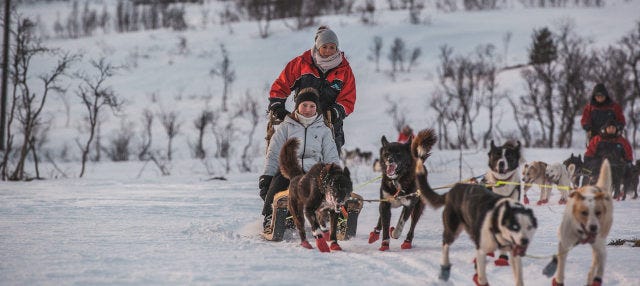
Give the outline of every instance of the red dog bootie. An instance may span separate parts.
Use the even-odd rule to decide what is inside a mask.
[[[546,199],[542,200],[539,200],[537,203],[537,205],[543,205],[548,203],[548,200]]]
[[[330,246],[330,250],[333,251],[342,251],[342,249],[337,242],[333,241]]]
[[[330,252],[330,249],[325,239],[321,236],[317,236],[316,239],[316,245],[318,248],[320,252]]]
[[[602,279],[598,277],[595,277],[593,280],[592,286],[602,286]]]
[[[509,266],[508,257],[507,255],[500,255],[499,258],[494,261],[494,264],[497,266]]]
[[[567,200],[563,198],[561,198],[558,202],[559,205],[565,205],[567,202]]]
[[[385,251],[390,249],[389,245],[389,241],[387,240],[383,241],[382,242],[381,247],[378,249],[381,251]]]
[[[412,242],[407,240],[405,240],[401,245],[401,249],[411,249],[412,247]]]
[[[487,284],[479,284],[478,279],[478,274],[476,273],[475,275],[474,273],[473,280],[476,286],[489,286],[489,285],[488,281]]]
[[[552,280],[552,286],[564,286],[564,283],[559,283],[557,282],[555,276]]]
[[[309,249],[313,249],[313,248],[308,241],[304,240],[306,241],[302,241],[300,245],[305,248]]]
[[[374,231],[371,232],[369,236],[368,243],[371,244],[376,241],[380,238],[380,230],[374,228]]]
[[[523,197],[523,202],[526,206],[527,205],[530,203],[528,198],[525,194]]]

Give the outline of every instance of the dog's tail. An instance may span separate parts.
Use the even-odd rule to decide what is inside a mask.
[[[413,157],[418,158],[424,161],[431,155],[431,149],[437,141],[437,136],[433,129],[424,129],[417,134],[416,138],[412,140],[411,146],[411,150]]]
[[[418,159],[418,163],[415,170],[416,176],[416,180],[418,187],[420,191],[420,196],[423,201],[427,204],[431,205],[434,209],[436,209],[444,205],[445,201],[446,194],[442,195],[435,192],[430,186],[427,179],[428,176],[426,168],[422,163],[421,159]]]
[[[304,173],[303,169],[298,160],[297,151],[300,143],[297,138],[291,138],[286,141],[281,150],[280,155],[280,170],[285,178],[290,179],[296,176],[301,175]]]

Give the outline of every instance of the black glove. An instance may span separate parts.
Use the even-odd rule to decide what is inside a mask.
[[[266,196],[273,177],[274,176],[266,175],[261,175],[259,179],[258,186],[260,190],[260,197],[264,200]]]
[[[585,131],[590,131],[591,130],[591,126],[587,125],[584,125],[583,128]]]
[[[280,108],[277,108],[273,110],[272,111],[275,116],[280,120],[284,120],[284,118],[291,112],[287,111],[284,107]]]
[[[330,114],[330,119],[333,124],[339,120],[341,120],[340,115],[338,109],[335,105],[331,105],[328,109],[328,110]]]

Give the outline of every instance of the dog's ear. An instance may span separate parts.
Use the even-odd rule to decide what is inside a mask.
[[[572,192],[569,195],[570,198],[575,198],[577,200],[582,200],[584,199],[584,195],[583,197],[582,194],[578,191],[576,190]]]
[[[611,172],[610,163],[608,159],[605,159],[602,164],[600,170],[600,172],[596,186],[608,194],[611,194],[611,190],[612,176]]]
[[[384,147],[389,144],[389,143],[384,135],[381,137],[381,142],[383,147]]]
[[[348,168],[348,167],[345,166],[343,170],[344,175],[350,177],[350,172]]]
[[[516,149],[520,149],[521,147],[521,142],[518,140],[517,139]]]
[[[576,168],[575,164],[570,164],[567,168],[567,170],[570,176],[574,176],[573,175],[575,171],[575,167]]]

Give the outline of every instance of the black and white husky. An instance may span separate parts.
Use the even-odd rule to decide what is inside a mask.
[[[521,192],[520,183],[520,173],[518,170],[520,165],[525,162],[521,152],[521,143],[519,142],[508,141],[501,146],[495,146],[493,139],[491,142],[491,148],[488,154],[488,160],[489,170],[485,175],[484,182],[492,186],[491,188],[494,192],[503,196],[511,197],[513,200],[519,201]]]
[[[416,166],[416,180],[421,191],[421,197],[435,208],[444,206],[443,215],[443,243],[440,278],[442,280],[447,281],[450,275],[451,264],[449,258],[449,248],[463,229],[475,243],[476,251],[476,273],[473,278],[476,285],[487,285],[486,268],[486,254],[499,250],[511,253],[515,284],[523,286],[523,278],[521,256],[524,256],[537,228],[537,221],[532,210],[513,199],[499,195],[479,184],[457,184],[448,192],[442,195],[435,192],[428,184],[426,168],[421,163]]]

